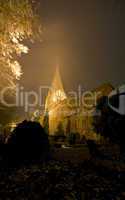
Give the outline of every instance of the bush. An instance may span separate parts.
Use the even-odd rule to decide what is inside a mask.
[[[70,145],[74,145],[76,142],[77,144],[79,140],[80,142],[80,137],[79,133],[72,133],[72,132],[68,134],[68,139],[67,137],[68,141],[68,142]]]
[[[30,160],[39,159],[40,157],[45,158],[46,158],[49,152],[49,142],[48,137],[44,130],[40,124],[36,122],[26,121],[24,121],[18,125],[12,133],[10,137],[7,142],[7,144],[9,147],[9,152],[8,154],[12,160],[15,159],[18,161],[19,160]]]
[[[63,124],[64,123],[60,122],[57,127],[57,129],[55,133],[56,136],[64,136],[64,131]]]

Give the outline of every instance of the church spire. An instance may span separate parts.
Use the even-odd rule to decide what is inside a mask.
[[[56,90],[60,90],[64,92],[63,84],[61,78],[60,74],[59,65],[57,65],[54,77],[52,84],[52,89]]]
[[[46,101],[46,108],[49,109],[48,107],[51,105],[63,100],[66,99],[66,95],[64,90],[63,85],[60,74],[59,67],[58,65],[57,65],[54,77],[51,88],[49,91]]]

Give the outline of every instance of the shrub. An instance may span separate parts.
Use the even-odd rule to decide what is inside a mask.
[[[66,139],[68,139],[68,143],[71,145],[75,144],[79,139],[80,141],[79,137],[80,137],[78,133],[72,133],[72,132],[68,134],[68,138]]]
[[[46,158],[49,152],[49,144],[48,137],[44,130],[40,124],[36,122],[26,121],[24,121],[18,125],[12,133],[10,137],[7,142],[7,143],[9,147],[9,152],[8,154],[12,160],[15,159],[18,161],[19,160],[31,160],[38,159],[41,157]]]

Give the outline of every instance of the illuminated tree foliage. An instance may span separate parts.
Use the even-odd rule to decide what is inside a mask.
[[[35,13],[34,7],[35,7],[34,3],[36,3],[34,1],[26,0],[0,0],[0,92],[3,87],[10,86],[14,89],[16,82],[16,80],[19,80],[22,74],[22,70],[20,65],[16,58],[21,55],[23,53],[28,53],[28,47],[23,44],[24,40],[30,39],[33,43],[34,39],[35,39],[39,37],[41,32],[41,26],[39,25],[39,21],[38,17]]]

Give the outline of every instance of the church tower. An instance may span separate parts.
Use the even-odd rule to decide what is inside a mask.
[[[63,85],[60,74],[59,69],[59,67],[57,67],[56,70],[52,84],[49,90],[48,95],[46,99],[45,109],[49,110],[61,101],[62,101],[67,98],[64,90]]]
[[[60,107],[61,103],[65,101],[67,98],[64,90],[63,85],[60,74],[59,69],[59,67],[57,67],[56,70],[53,81],[52,80],[52,84],[49,90],[48,95],[46,99],[45,107],[45,111],[48,111],[49,115],[49,133],[50,135],[54,135],[57,129],[59,122],[60,124],[61,119],[59,109],[61,112]]]

